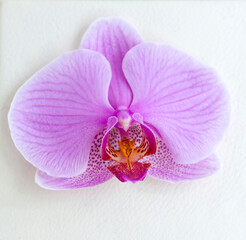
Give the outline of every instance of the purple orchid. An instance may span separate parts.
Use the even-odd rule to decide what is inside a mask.
[[[50,189],[70,189],[93,186],[104,182],[115,176],[122,182],[129,181],[134,182],[143,180],[147,174],[155,178],[172,182],[196,179],[211,175],[220,167],[217,157],[213,154],[215,147],[221,139],[229,119],[228,96],[224,86],[220,81],[214,70],[203,65],[187,55],[169,46],[163,44],[143,42],[141,38],[134,28],[119,18],[107,18],[98,20],[92,24],[83,37],[79,50],[69,52],[54,60],[31,77],[17,92],[13,100],[9,114],[9,124],[13,141],[26,160],[38,168],[36,175],[36,181],[40,186]]]

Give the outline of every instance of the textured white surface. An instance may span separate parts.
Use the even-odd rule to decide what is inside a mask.
[[[32,2],[3,2],[1,10],[1,61],[0,98],[1,119],[0,132],[0,240],[54,240],[81,239],[94,240],[98,239],[171,240],[208,240],[246,240],[246,156],[245,152],[246,140],[245,136],[246,76],[246,2],[101,2],[72,2],[46,1],[42,3]],[[127,183],[123,184],[115,179],[94,188],[65,191],[50,191],[39,188],[34,182],[35,169],[23,159],[11,140],[7,123],[7,113],[12,98],[17,88],[37,70],[64,52],[78,47],[82,35],[90,23],[98,17],[114,15],[121,16],[134,24],[146,41],[158,41],[170,44],[190,54],[218,70],[230,92],[232,109],[230,126],[217,152],[223,165],[219,173],[204,180],[174,184],[167,183],[148,178],[144,182],[135,184]]]

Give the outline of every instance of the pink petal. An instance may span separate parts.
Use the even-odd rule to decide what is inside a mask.
[[[163,141],[159,138],[157,138],[157,143],[158,149],[156,154],[145,157],[144,162],[151,163],[148,173],[152,177],[171,182],[175,182],[180,181],[197,179],[209,176],[216,172],[219,168],[219,162],[216,156],[212,155],[205,159],[193,164],[179,164],[175,163],[173,159],[172,154]]]
[[[87,167],[88,157],[92,141],[97,133],[105,127],[107,122],[107,118],[114,112],[108,101],[108,91],[111,75],[110,66],[103,55],[89,50],[77,50],[63,55],[46,66],[27,81],[17,92],[12,103],[9,114],[9,124],[13,140],[16,146],[26,159],[36,167],[50,175],[61,177],[68,177],[77,175],[84,171]]]
[[[85,34],[82,40],[81,44],[81,48],[91,49],[99,52],[103,54],[107,59],[110,63],[112,71],[112,79],[110,84],[109,93],[109,100],[112,106],[116,109],[123,106],[128,107],[132,100],[132,92],[126,80],[122,71],[122,61],[127,51],[136,45],[143,41],[134,28],[126,22],[118,18],[112,17],[110,18],[103,18],[96,21],[91,25]]]
[[[94,139],[91,147],[87,169],[84,173],[79,175],[79,176],[67,178],[59,178],[50,176],[45,173],[41,171],[37,171],[36,176],[36,183],[42,187],[48,189],[73,189],[85,187],[91,187],[102,183],[112,178],[113,176],[107,167],[112,165],[112,161],[103,161],[100,154],[100,150],[102,139],[106,131],[101,131]]]
[[[145,122],[151,124],[162,137],[171,151],[176,162],[181,163],[195,163],[211,155],[216,145],[222,137],[224,131],[228,123],[229,116],[227,92],[214,71],[209,68],[204,66],[187,55],[169,46],[151,43],[143,43],[130,50],[126,55],[123,62],[123,70],[128,81],[133,91],[134,97],[130,110],[141,113]]]

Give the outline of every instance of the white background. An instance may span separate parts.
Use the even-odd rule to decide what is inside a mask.
[[[0,99],[1,119],[0,132],[0,240],[95,240],[99,239],[116,240],[209,240],[246,240],[246,140],[245,136],[246,124],[246,2],[237,1],[225,2],[176,2],[98,2],[66,1],[22,2],[4,2],[1,6],[1,44]],[[172,184],[152,179],[148,176],[145,181],[136,184],[122,183],[115,179],[93,188],[64,191],[50,191],[42,189],[34,183],[35,170],[21,155],[16,149],[10,137],[7,121],[7,114],[10,103],[17,89],[36,71],[53,59],[63,53],[79,46],[80,39],[90,23],[97,18],[112,15],[121,16],[136,26],[145,40],[168,43],[188,53],[217,70],[230,91],[232,109],[230,126],[217,151],[223,165],[221,170],[214,176],[197,181]]]

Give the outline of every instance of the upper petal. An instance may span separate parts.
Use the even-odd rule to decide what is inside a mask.
[[[11,105],[9,113],[9,124],[13,140],[16,146],[26,159],[39,169],[53,176],[68,177],[82,173],[87,168],[88,157],[92,141],[94,137],[107,123],[107,118],[114,112],[108,101],[108,91],[111,75],[110,66],[104,56],[96,52],[88,50],[78,50],[67,53],[53,61],[38,72],[27,81],[17,92]]]
[[[138,112],[142,114],[145,122],[150,123],[158,132],[162,137],[173,155],[175,161],[181,163],[192,163],[200,161],[210,155],[213,151],[215,146],[221,138],[229,120],[228,98],[227,93],[224,87],[213,70],[204,66],[187,55],[169,46],[151,43],[143,43],[130,50],[126,55],[123,62],[123,70],[128,81],[133,91],[134,97],[130,110],[133,112]]]
[[[97,51],[103,54],[107,59],[110,63],[112,71],[112,77],[109,89],[109,100],[112,106],[116,109],[123,106],[128,107],[132,100],[132,92],[127,81],[126,80],[122,71],[122,61],[127,51],[136,45],[143,41],[137,32],[131,25],[124,21],[119,18],[113,17],[108,18],[103,18],[96,21],[92,24],[86,32],[82,40],[80,47]]]

